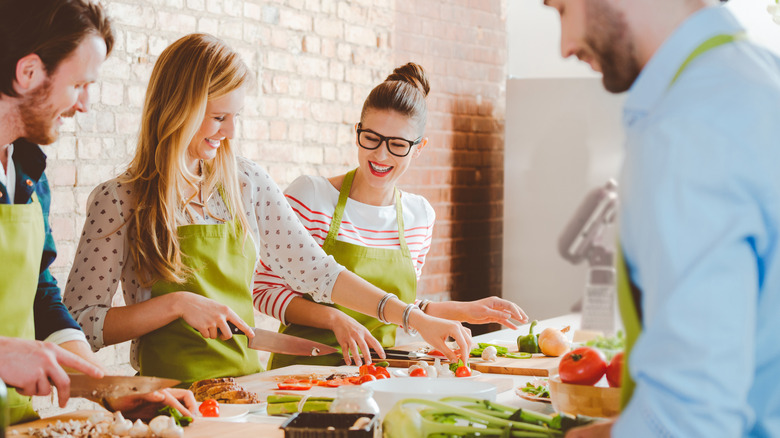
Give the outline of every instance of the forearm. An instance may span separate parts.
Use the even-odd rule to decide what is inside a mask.
[[[300,297],[294,297],[287,307],[284,316],[285,321],[289,323],[302,325],[329,330],[333,330],[341,317],[348,316],[336,308],[321,304],[316,303]]]
[[[444,301],[442,302],[430,302],[426,308],[425,313],[431,316],[456,321],[464,321],[463,314],[461,308],[463,303],[456,301]]]
[[[103,328],[103,339],[105,345],[111,345],[138,338],[170,323],[179,318],[178,303],[181,292],[174,292],[147,300],[133,305],[113,307],[107,312]]]
[[[346,270],[340,273],[333,287],[332,298],[334,302],[340,305],[370,316],[376,317],[378,303],[386,293],[350,271]],[[398,299],[389,299],[384,308],[384,318],[394,324],[402,325],[402,316],[407,304]],[[410,314],[409,322],[413,328],[426,317],[418,308]]]

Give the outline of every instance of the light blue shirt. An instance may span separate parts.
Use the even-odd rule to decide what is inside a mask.
[[[757,437],[780,436],[780,179],[780,59],[745,40],[718,47],[694,60],[670,89],[670,84],[679,67],[693,50],[713,35],[738,33],[743,30],[727,9],[718,7],[701,10],[684,22],[654,55],[630,90],[623,114],[627,136],[626,155],[621,177],[621,240],[632,281],[642,290],[643,330],[631,354],[629,370],[637,385],[633,398],[613,428],[613,437]]]

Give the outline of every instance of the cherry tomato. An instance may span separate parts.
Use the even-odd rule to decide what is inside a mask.
[[[359,378],[358,383],[362,385],[364,383],[377,380],[375,376],[374,375],[366,374],[368,375],[364,375]]]
[[[390,374],[388,370],[384,367],[376,367],[376,371],[374,374],[375,377],[379,378],[379,376],[384,376],[384,378],[389,378]]]
[[[415,368],[409,373],[410,377],[427,377],[427,375],[428,375],[426,370],[422,368]]]
[[[607,380],[610,387],[621,387],[621,379],[623,363],[624,353],[619,351],[612,359],[607,367],[606,374]]]
[[[366,364],[359,367],[359,374],[360,376],[369,375],[374,375],[376,372],[376,368],[374,364]]]
[[[308,390],[312,388],[312,383],[302,383],[298,382],[296,383],[280,383],[277,385],[279,390]]]
[[[585,385],[593,385],[599,381],[606,371],[607,367],[603,354],[599,350],[589,347],[580,347],[565,354],[559,364],[559,374],[562,382]]]
[[[219,405],[217,401],[214,399],[206,399],[201,403],[201,407],[204,406],[217,406]]]
[[[457,368],[455,373],[456,377],[468,377],[472,375],[470,368],[466,366],[461,366]]]
[[[203,417],[219,417],[219,410],[218,401],[211,399],[203,402],[199,407],[199,411]]]

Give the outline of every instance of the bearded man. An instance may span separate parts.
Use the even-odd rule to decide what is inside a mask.
[[[615,93],[628,91],[623,122],[627,137],[621,177],[619,291],[620,305],[628,340],[626,368],[623,375],[624,409],[617,420],[574,431],[571,436],[654,437],[764,437],[780,435],[780,344],[776,340],[780,327],[780,174],[775,167],[780,160],[780,58],[748,41],[743,28],[729,11],[712,0],[545,0],[545,4],[558,10],[562,26],[561,55],[577,57],[602,74],[605,88]]]

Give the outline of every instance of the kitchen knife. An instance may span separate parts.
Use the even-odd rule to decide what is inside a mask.
[[[425,353],[415,351],[411,351],[388,349],[384,350],[387,359],[398,360],[417,360],[434,361],[438,358],[443,362],[450,362],[445,356],[436,356]],[[372,351],[372,358],[376,361],[383,361],[376,353]]]
[[[141,376],[105,376],[102,378],[93,378],[83,374],[73,373],[68,373],[70,380],[70,393],[71,397],[80,397],[92,400],[101,400],[107,398],[116,398],[131,395],[140,395],[171,387],[182,382],[172,379]]]
[[[335,348],[321,343],[298,337],[252,327],[255,335],[254,338],[248,339],[248,347],[253,349],[291,355],[304,356],[320,356],[340,352]],[[233,335],[247,335],[232,323],[227,322]]]

